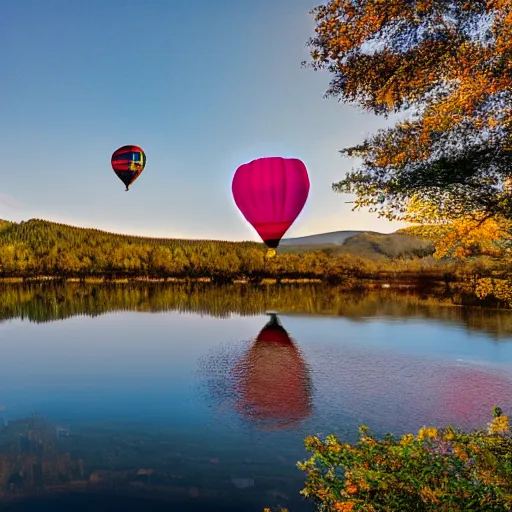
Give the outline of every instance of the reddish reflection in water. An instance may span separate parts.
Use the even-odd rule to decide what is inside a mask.
[[[477,368],[465,367],[453,367],[440,375],[441,402],[440,407],[445,416],[452,422],[459,424],[463,423],[473,416],[478,415],[480,420],[490,419],[491,413],[491,407],[493,403],[502,407],[509,408],[512,397],[512,381],[504,376]]]
[[[329,345],[320,342],[309,348],[307,353],[315,378],[315,424],[321,425],[321,431],[334,431],[350,423],[353,432],[358,424],[366,424],[381,435],[389,431],[400,434],[415,431],[425,425],[441,427],[450,425],[467,430],[485,427],[492,415],[492,403],[500,406],[507,415],[511,411],[512,399],[512,373],[508,367],[486,366],[467,361],[448,361],[422,354],[409,354],[354,345]]]
[[[312,394],[309,370],[300,352],[286,331],[279,322],[277,316],[273,314],[270,320],[257,337],[247,353],[235,367],[237,394],[236,408],[244,418],[257,422],[264,428],[278,429],[292,426],[310,416],[312,412]]]

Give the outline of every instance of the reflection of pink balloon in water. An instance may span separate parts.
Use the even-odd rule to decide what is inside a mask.
[[[281,239],[303,209],[309,193],[310,185],[308,174],[304,162],[293,158],[269,157],[254,160],[238,167],[233,178],[232,189],[235,202],[246,219],[254,228],[268,247],[272,249],[276,249]]]
[[[272,319],[262,330],[244,358],[235,369],[237,375],[238,399],[237,408],[242,416],[253,421],[270,424],[274,429],[289,426],[310,416],[312,409],[311,390],[308,369],[297,348],[286,331],[279,323],[274,314]]]

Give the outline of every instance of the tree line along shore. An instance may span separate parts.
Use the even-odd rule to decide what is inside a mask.
[[[435,249],[430,241],[402,232],[388,235],[364,234],[353,236],[340,246],[284,246],[273,259],[265,259],[266,247],[262,244],[251,242],[165,239],[113,234],[94,229],[74,227],[37,219],[18,223],[0,221],[0,281],[10,283],[43,280],[87,281],[92,283],[138,281],[176,282],[193,281],[216,283],[257,284],[316,283],[341,284],[347,288],[413,287],[420,288],[444,287],[453,293],[462,293],[480,300],[490,297],[507,304],[510,262],[504,259],[481,255],[459,260],[448,257],[439,259],[433,256]]]
[[[496,258],[476,257],[463,262],[448,258],[437,260],[432,256],[435,249],[429,241],[405,233],[382,235],[363,234],[354,236],[341,246],[284,246],[273,259],[265,259],[265,245],[254,242],[240,242],[154,238],[113,234],[94,229],[75,227],[37,219],[16,223],[0,220],[0,278],[31,278],[40,277],[121,279],[126,278],[200,278],[257,281],[264,278],[326,280],[339,281],[349,277],[365,279],[423,277],[442,279],[448,276],[455,280],[460,273],[476,275],[497,274],[503,266],[503,260]]]

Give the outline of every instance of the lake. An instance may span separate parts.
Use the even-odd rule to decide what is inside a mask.
[[[357,427],[364,422],[378,435],[391,431],[400,434],[431,424],[481,429],[491,419],[491,404],[499,404],[506,413],[512,413],[512,312],[452,307],[449,297],[420,296],[410,291],[377,290],[358,293],[321,285],[241,286],[214,287],[200,284],[78,284],[35,283],[24,285],[0,284],[0,509],[5,510],[203,510],[207,509],[260,511],[266,506],[286,505],[292,512],[313,510],[299,494],[305,480],[295,463],[308,455],[302,446],[305,435],[335,433],[348,442],[357,439]]]

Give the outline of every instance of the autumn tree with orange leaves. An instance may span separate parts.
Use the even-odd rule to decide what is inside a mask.
[[[316,70],[327,69],[332,77],[326,95],[362,107],[365,111],[384,116],[401,112],[401,120],[393,127],[381,130],[357,146],[342,149],[342,155],[361,158],[361,164],[332,186],[336,192],[356,194],[355,209],[366,207],[389,219],[442,224],[463,219],[512,219],[512,196],[509,179],[512,172],[512,0],[332,0],[310,11],[316,19],[315,35],[308,42],[311,52],[311,61],[305,64]]]

